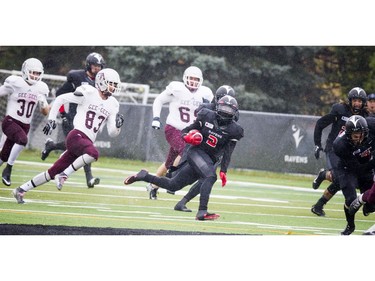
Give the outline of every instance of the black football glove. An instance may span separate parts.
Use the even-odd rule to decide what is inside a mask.
[[[44,126],[43,131],[45,135],[51,135],[53,130],[56,128],[56,124],[55,120],[48,120],[47,124]]]
[[[152,123],[152,127],[153,129],[158,130],[161,128],[161,124],[160,119],[159,117],[154,117]]]
[[[119,128],[123,126],[124,120],[124,116],[122,114],[118,113],[117,112],[116,119],[116,127]]]
[[[314,154],[316,159],[319,159],[320,157],[320,151],[323,151],[322,147],[317,145],[316,147],[315,145],[315,149]]]

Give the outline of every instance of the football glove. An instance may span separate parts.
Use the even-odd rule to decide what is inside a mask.
[[[116,127],[119,128],[123,126],[124,120],[124,116],[122,114],[118,113],[117,112],[116,119]]]
[[[317,145],[316,147],[315,145],[315,150],[314,154],[316,159],[319,159],[320,157],[320,151],[323,151],[322,147]]]
[[[160,117],[154,117],[152,123],[152,128],[156,130],[159,130],[161,127]]]
[[[183,138],[185,142],[191,144],[195,146],[200,144],[202,142],[203,138],[202,134],[199,131],[195,129],[192,130],[187,133],[188,134],[183,135]]]
[[[47,124],[44,126],[43,131],[45,135],[51,135],[53,130],[56,128],[56,124],[55,120],[48,120]]]
[[[225,173],[221,171],[220,174],[220,178],[222,182],[222,187],[224,187],[225,186],[227,182],[227,178],[226,173]]]

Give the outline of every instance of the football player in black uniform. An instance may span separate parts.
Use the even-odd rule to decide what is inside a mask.
[[[338,157],[338,162],[333,171],[335,175],[334,178],[334,182],[337,182],[340,187],[345,198],[344,210],[347,223],[346,228],[340,233],[343,235],[350,235],[355,229],[355,214],[348,211],[351,204],[357,197],[356,188],[362,193],[371,188],[373,181],[373,170],[375,161],[372,156],[372,152],[374,151],[374,142],[372,138],[369,138],[369,131],[367,122],[365,118],[359,115],[352,115],[345,124],[345,131],[338,136],[333,143],[333,148],[334,152]]]
[[[74,92],[77,87],[87,84],[95,87],[95,78],[97,73],[105,67],[105,62],[102,56],[98,53],[93,52],[87,56],[86,61],[85,69],[79,70],[71,70],[67,75],[67,81],[56,91],[56,96],[70,92]],[[70,102],[68,111],[67,109],[66,111],[63,105],[60,109],[60,113],[62,118],[62,126],[65,138],[73,128],[73,120],[76,114],[77,104],[71,103]],[[46,141],[44,150],[41,153],[41,159],[44,160],[48,157],[49,153],[54,150],[65,150],[66,148],[65,140],[55,144],[52,139],[48,138]],[[83,167],[85,172],[87,185],[89,188],[93,188],[95,184],[99,184],[100,179],[92,176],[91,167],[91,163]]]
[[[375,211],[375,182],[374,182],[371,188],[360,194],[351,204],[349,208],[349,214],[350,214],[354,215],[361,207],[363,204],[363,212],[364,216],[368,216],[371,213]],[[369,141],[375,142],[375,116],[371,115],[371,111],[369,111],[370,115],[366,118],[365,118],[367,122],[369,131],[369,137],[368,135]],[[375,99],[375,94],[370,94],[368,97],[369,98],[373,95],[371,99]],[[375,151],[374,149],[373,154]]]
[[[207,108],[212,110],[216,110],[217,105],[220,99],[225,96],[228,95],[235,98],[235,93],[234,89],[230,86],[226,85],[222,85],[217,89],[215,93],[215,97],[211,103],[204,103],[198,108],[197,112],[203,108]],[[192,212],[192,210],[186,207],[186,204],[196,197],[200,192],[200,188],[202,181],[198,181],[193,185],[185,196],[175,205],[174,210],[179,211],[188,212]],[[221,171],[222,171],[226,174],[230,160],[227,158],[231,156],[228,156],[225,152],[222,157],[224,159],[222,162],[221,158],[216,164],[216,168],[222,163],[221,167]],[[239,120],[239,112],[238,110],[234,118],[236,122]]]
[[[326,153],[327,169],[321,169],[318,174],[318,175],[314,180],[312,186],[314,189],[318,189],[323,180],[329,180],[331,183],[326,189],[320,199],[312,206],[311,211],[318,216],[325,216],[325,213],[323,209],[324,205],[340,190],[340,187],[332,181],[333,175],[332,171],[337,165],[338,158],[333,151],[332,146],[334,140],[344,128],[345,124],[349,117],[355,114],[365,117],[367,116],[367,112],[365,109],[367,98],[366,92],[360,87],[355,87],[348,92],[348,102],[337,103],[332,106],[330,113],[321,117],[321,118],[317,120],[314,132],[315,154],[316,159],[320,159],[320,151],[323,151],[321,141],[323,129],[332,124],[330,133],[327,138],[324,152]]]
[[[243,128],[233,120],[238,110],[238,105],[236,99],[227,95],[220,99],[215,111],[205,108],[199,111],[196,119],[194,123],[182,130],[182,136],[186,143],[190,144],[184,152],[180,163],[176,171],[174,171],[171,178],[165,177],[157,177],[148,173],[145,169],[135,175],[129,176],[124,180],[124,184],[128,185],[138,181],[143,181],[153,183],[158,186],[172,191],[176,191],[199,180],[200,182],[200,198],[199,209],[196,216],[197,220],[212,220],[218,218],[218,214],[208,212],[208,203],[211,190],[217,179],[216,170],[216,164],[225,151],[229,157],[228,161],[238,141],[243,137],[244,133]],[[226,171],[221,169],[220,174],[223,186],[226,182]]]

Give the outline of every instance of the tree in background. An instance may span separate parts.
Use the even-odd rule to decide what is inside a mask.
[[[320,115],[327,113],[334,102],[346,99],[347,93],[350,89],[356,86],[362,87],[369,93],[375,91],[375,83],[373,79],[375,72],[375,47],[341,46],[114,46],[110,47],[98,46],[1,46],[0,50],[0,68],[19,70],[24,59],[33,56],[42,60],[45,66],[45,73],[51,74],[64,75],[71,69],[80,69],[84,65],[84,61],[88,53],[96,51],[102,54],[105,58],[108,66],[118,70],[123,82],[149,84],[152,92],[160,93],[171,80],[181,80],[184,69],[192,64],[201,68],[204,74],[204,84],[214,90],[222,84],[230,84],[236,91],[238,100],[243,110],[299,114]]]

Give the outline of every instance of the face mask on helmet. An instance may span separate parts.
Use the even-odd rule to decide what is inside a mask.
[[[183,77],[184,84],[191,90],[196,90],[202,85],[203,81],[203,76],[201,70],[197,67],[193,66],[189,66],[184,72]]]
[[[98,72],[96,76],[95,81],[96,88],[100,90],[102,92],[107,96],[111,96],[113,94],[118,94],[121,90],[121,83],[120,78],[118,74],[115,70],[108,68],[107,68]]]
[[[217,102],[217,104],[216,109],[218,117],[219,122],[224,123],[231,123],[234,118],[238,110],[238,104],[235,98],[232,97],[228,95],[223,97]]]
[[[216,90],[215,95],[216,102],[217,102],[223,97],[227,95],[234,97],[235,96],[235,92],[233,88],[227,85],[222,85]]]
[[[26,82],[30,84],[34,84],[42,80],[44,72],[44,69],[42,64],[39,59],[33,58],[29,58],[23,63],[21,71],[22,73],[22,77]]]
[[[356,114],[360,112],[361,109],[363,109],[367,101],[367,95],[365,91],[361,88],[359,87],[355,87],[349,91],[348,96],[349,105],[354,113]],[[362,102],[357,102],[354,100],[359,100]]]

